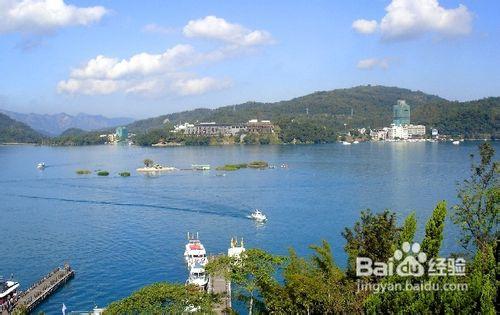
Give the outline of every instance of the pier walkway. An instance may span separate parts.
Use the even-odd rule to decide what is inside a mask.
[[[213,293],[221,295],[221,302],[215,305],[213,311],[217,314],[229,314],[229,310],[231,309],[231,282],[227,280],[222,276],[214,275],[216,276],[210,276],[207,290],[209,293]],[[214,258],[212,255],[209,259],[210,260]]]
[[[27,290],[21,293],[14,307],[14,311],[19,308],[23,308],[29,312],[30,312],[44,300],[74,276],[74,270],[67,264],[62,267],[58,267],[33,285]]]

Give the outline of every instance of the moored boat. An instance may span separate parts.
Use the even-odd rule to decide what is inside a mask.
[[[184,258],[189,269],[196,264],[200,264],[200,265],[204,266],[208,263],[208,259],[206,253],[205,247],[204,246],[199,239],[197,232],[196,235],[188,233],[188,242],[185,247]]]
[[[44,162],[41,162],[37,164],[37,169],[41,170],[45,169],[46,166]]]
[[[138,168],[137,167],[137,172],[146,172],[144,173],[153,172],[174,171],[178,169],[174,167],[164,166],[158,164],[154,164],[153,166]]]
[[[206,289],[209,280],[207,274],[206,274],[204,266],[198,263],[195,263],[190,269],[189,276],[186,282],[186,284],[190,285],[194,285],[197,286],[202,289]]]
[[[193,164],[192,167],[193,170],[202,170],[200,171],[210,170],[211,168],[212,167],[208,164]]]
[[[14,305],[18,298],[18,294],[17,290],[19,287],[19,283],[15,281],[11,281],[5,280],[0,276],[0,314],[4,314],[4,311],[8,313],[11,311]]]

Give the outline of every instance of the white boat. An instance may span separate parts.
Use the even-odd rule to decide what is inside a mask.
[[[41,162],[37,164],[37,169],[41,170],[45,169],[46,166],[44,162]]]
[[[208,164],[193,164],[192,167],[193,170],[202,170],[200,171],[210,170],[211,168],[212,167]]]
[[[19,283],[14,281],[7,281],[0,277],[0,311],[3,311],[2,307],[7,307],[7,309],[6,310],[13,306],[9,304],[12,299],[16,300],[18,294],[17,290],[19,287]]]
[[[196,264],[201,264],[199,265],[205,266],[208,262],[208,260],[204,246],[200,241],[198,237],[198,232],[196,235],[188,233],[188,242],[185,246],[184,258],[189,269]]]
[[[137,172],[146,172],[144,173],[153,172],[173,171],[177,170],[178,169],[174,167],[164,166],[157,164],[152,165],[154,166],[139,168],[138,167]]]
[[[460,143],[460,141],[456,140],[452,142],[452,144],[457,145],[461,144]]]
[[[342,144],[345,145],[351,145],[351,143],[346,141],[343,141]]]
[[[359,144],[359,141],[355,140],[354,142],[353,140],[353,144]]]
[[[194,285],[199,287],[205,289],[208,283],[208,277],[205,271],[205,269],[203,265],[197,263],[190,268],[189,276],[186,282],[186,284]]]
[[[249,219],[250,218],[258,222],[263,222],[267,221],[267,219],[266,215],[261,212],[260,210],[256,209],[249,215]]]

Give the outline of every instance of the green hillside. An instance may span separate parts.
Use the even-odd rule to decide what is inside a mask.
[[[219,123],[230,123],[243,122],[254,118],[276,120],[299,117],[306,117],[306,109],[310,116],[323,120],[328,120],[330,124],[341,126],[346,123],[355,127],[367,126],[376,127],[387,125],[392,120],[392,107],[398,99],[405,99],[415,109],[426,104],[437,102],[448,102],[437,96],[426,94],[422,92],[394,87],[376,86],[360,86],[352,88],[318,92],[289,100],[272,103],[248,102],[243,104],[227,106],[214,109],[198,109],[170,114],[148,119],[137,121],[128,126],[133,132],[140,132],[161,127],[166,119],[174,122],[215,121]]]
[[[5,115],[0,113],[0,143],[40,143],[43,138],[40,134],[25,124],[12,119]]]
[[[137,121],[128,126],[131,131],[139,134],[154,129],[165,128],[167,120],[173,123],[183,122],[212,121],[220,123],[231,123],[244,122],[254,118],[271,120],[282,129],[281,139],[285,141],[289,138],[300,138],[322,142],[335,138],[334,134],[342,131],[346,128],[378,128],[389,125],[392,120],[392,106],[400,99],[404,99],[411,106],[412,116],[412,122],[438,128],[441,134],[463,135],[467,137],[483,137],[498,135],[500,98],[496,97],[467,102],[452,102],[437,96],[401,88],[369,85],[337,90],[317,92],[290,100],[271,103],[248,102],[243,104],[222,107],[215,109],[198,109],[170,114],[148,119]]]

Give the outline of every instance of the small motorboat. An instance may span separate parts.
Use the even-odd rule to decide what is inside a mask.
[[[460,141],[456,140],[451,143],[454,145],[459,145],[460,143]]]
[[[342,144],[345,145],[351,145],[351,142],[345,141],[343,141]]]
[[[249,219],[250,218],[258,222],[263,222],[267,221],[267,219],[266,215],[261,212],[260,210],[256,209],[249,215]]]
[[[354,142],[353,140],[353,144],[359,144],[359,141],[355,140]]]
[[[45,169],[46,166],[44,162],[41,162],[37,164],[37,169],[41,170]]]

